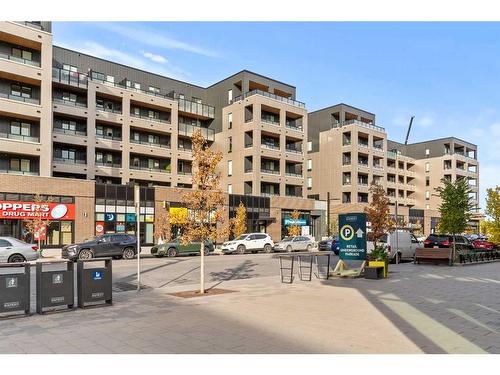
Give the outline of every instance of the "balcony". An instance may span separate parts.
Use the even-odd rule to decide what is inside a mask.
[[[303,129],[302,125],[298,125],[295,121],[289,121],[287,120],[285,124],[286,127],[293,130],[298,131],[303,131]]]
[[[120,109],[110,108],[103,106],[104,107],[98,106],[96,106],[96,110],[99,111],[111,113],[116,114],[122,114],[122,110]]]
[[[138,144],[143,145],[154,147],[158,147],[167,149],[171,149],[171,145],[169,144],[164,144],[153,142],[130,139],[130,143]],[[190,149],[187,151],[191,151]]]
[[[352,119],[354,120],[348,120],[343,122],[333,122],[332,124],[332,128],[339,128],[345,126],[354,124],[368,129],[374,130],[385,133],[385,128],[371,124],[366,123],[358,120]]]
[[[99,161],[95,161],[95,165],[98,166],[103,167],[120,168],[122,167],[121,162],[117,162]]]
[[[188,99],[177,98],[179,106],[179,111],[196,115],[207,118],[215,118],[215,107],[205,104],[194,101],[186,100]]]
[[[0,59],[8,60],[26,65],[32,66],[35,67],[40,67],[40,62],[22,58],[11,55],[10,54],[0,53]]]
[[[289,153],[299,154],[303,154],[303,153],[302,149],[300,149],[292,147],[287,147],[286,146],[285,151]]]
[[[54,127],[53,130],[56,133],[71,135],[82,136],[87,136],[86,131],[81,131],[70,129],[65,129],[58,127]]]
[[[261,167],[261,173],[271,174],[276,175],[280,175],[280,171],[279,170],[275,170],[267,169]]]
[[[129,169],[133,170],[137,170],[149,172],[164,173],[170,174],[171,173],[171,169],[170,165],[162,169],[163,168],[153,168],[145,167],[141,166],[131,165],[130,164]]]
[[[0,173],[5,173],[10,174],[21,175],[38,176],[39,174],[39,172],[29,171],[13,170],[9,169],[1,169],[0,167]]]
[[[52,81],[68,85],[75,87],[83,88],[87,88],[88,84],[88,79],[87,75],[80,73],[62,69],[58,68],[52,68]]]
[[[30,104],[34,104],[39,105],[40,103],[40,101],[41,100],[28,97],[19,96],[6,93],[0,92],[0,98],[8,99],[26,103]]]
[[[86,160],[82,159],[76,159],[64,158],[54,157],[53,160],[53,162],[57,163],[66,164],[80,164],[82,165],[87,163]]]
[[[286,171],[285,174],[285,176],[301,178],[303,178],[303,174],[298,172],[290,171]]]
[[[261,144],[261,148],[269,149],[274,150],[280,150],[280,148],[279,144],[270,143],[270,142],[268,143],[263,143]]]
[[[61,104],[67,106],[74,107],[87,108],[87,104],[69,100],[66,100],[55,98],[53,99],[53,103],[57,104]]]
[[[140,115],[132,113],[131,112],[130,116],[133,117],[147,120],[161,123],[165,123],[169,124],[171,123],[169,120],[152,117],[145,115]]]
[[[122,141],[122,137],[121,135],[117,135],[101,134],[96,134],[96,138],[101,139],[116,141]]]
[[[34,137],[21,135],[9,133],[0,132],[0,138],[9,139],[19,141],[35,143],[39,143],[40,141],[39,137]]]
[[[186,136],[191,137],[195,131],[201,131],[203,137],[209,141],[214,141],[215,139],[215,131],[212,129],[195,126],[188,124],[183,123],[179,123],[178,126],[178,131],[179,135],[183,135]]]
[[[284,97],[260,90],[256,89],[251,91],[250,91],[236,97],[233,102],[239,101],[254,95],[259,95],[288,104],[294,106],[301,108],[305,108],[305,103]]]

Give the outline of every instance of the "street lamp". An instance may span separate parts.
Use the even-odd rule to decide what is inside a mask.
[[[134,185],[134,199],[136,215],[136,230],[137,250],[137,290],[139,293],[140,289],[140,187],[138,184]]]

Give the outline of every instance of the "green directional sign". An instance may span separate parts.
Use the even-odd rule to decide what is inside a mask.
[[[352,214],[339,214],[339,258],[346,260],[366,260],[366,213],[354,213]]]

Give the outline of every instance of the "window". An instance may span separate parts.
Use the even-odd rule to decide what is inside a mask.
[[[31,87],[23,86],[16,84],[11,84],[11,95],[14,96],[26,98],[31,98],[32,96],[32,89]]]
[[[9,169],[15,171],[19,171],[20,169],[20,159],[15,158],[11,158],[13,159],[10,159],[10,165]]]
[[[140,90],[141,88],[141,87],[140,83],[134,83],[133,86],[135,89]]]
[[[30,160],[28,159],[21,159],[20,163],[21,171],[25,172],[29,172],[30,170]]]
[[[430,191],[427,190],[425,193],[425,197],[427,201],[428,200],[430,199]]]
[[[231,153],[232,151],[232,137],[228,137],[228,153]]]
[[[425,207],[426,209],[430,209],[430,205],[428,204],[426,204]]]
[[[135,141],[140,141],[140,133],[136,132],[133,132],[132,135],[132,139]]]
[[[232,160],[229,160],[228,163],[228,176],[232,176]]]
[[[140,159],[138,157],[134,157],[132,161],[132,165],[135,167],[139,167],[140,165]]]
[[[179,100],[180,99],[185,99],[185,95],[180,93],[178,95]]]
[[[430,150],[428,149],[425,150],[425,155],[428,156],[430,155]]]
[[[150,85],[148,90],[151,92],[156,93],[160,93],[160,89],[156,87],[152,86],[151,87]]]
[[[232,117],[232,113],[228,113],[228,129],[231,129],[232,127],[232,121],[233,121]]]
[[[67,92],[63,92],[62,97],[63,95],[63,100],[69,102],[76,102],[76,98],[77,98],[76,94],[71,93]]]
[[[228,103],[231,104],[233,100],[233,92],[231,88],[229,91],[228,89]]]
[[[114,83],[115,79],[113,76],[107,75],[106,78],[106,82],[111,83],[115,84]]]
[[[313,178],[309,177],[307,179],[307,187],[308,189],[312,188],[312,179]]]
[[[63,64],[63,70],[71,71],[72,72],[76,72],[78,71],[77,67],[67,64]]]
[[[21,58],[27,60],[32,60],[32,52],[13,47],[12,50],[12,54],[14,57]]]
[[[232,184],[228,184],[228,186],[227,190],[228,194],[232,194]]]
[[[160,143],[159,140],[159,136],[157,135],[150,135],[152,134],[148,135],[148,143],[154,144],[158,144]]]
[[[309,151],[307,152],[312,151],[312,143],[313,142],[309,141],[307,143],[307,151]]]
[[[96,104],[97,108],[104,108],[104,100],[100,99],[96,99]]]
[[[425,172],[429,172],[430,170],[430,164],[431,163],[427,162],[425,164]]]
[[[159,160],[153,159],[148,159],[148,167],[151,169],[160,169]]]
[[[140,116],[140,108],[136,107],[134,107],[133,110],[133,114],[139,116]]]
[[[63,149],[62,152],[62,158],[65,159],[75,160],[75,150],[67,149]]]
[[[426,177],[426,186],[430,186],[430,177]]]
[[[101,163],[103,162],[103,156],[102,152],[96,152],[96,162]]]
[[[312,161],[313,160],[309,159],[307,161],[307,170],[310,171],[312,170]]]
[[[71,120],[63,120],[61,124],[62,129],[72,131],[76,131],[76,122]]]

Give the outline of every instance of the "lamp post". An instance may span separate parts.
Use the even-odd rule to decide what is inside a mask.
[[[134,187],[134,199],[136,215],[136,230],[137,250],[137,290],[139,293],[140,289],[140,186],[136,184]]]

